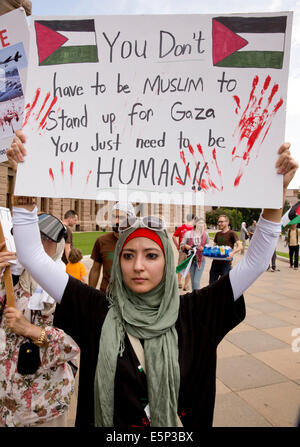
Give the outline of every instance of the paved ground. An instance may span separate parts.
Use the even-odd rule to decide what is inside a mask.
[[[279,272],[265,272],[245,294],[247,313],[246,319],[239,326],[229,333],[221,343],[218,350],[217,377],[217,389],[214,422],[214,427],[292,427],[296,425],[298,414],[300,410],[300,270],[296,271],[289,268],[289,262],[277,258],[277,265]],[[208,275],[211,261],[207,260],[200,286],[208,285]],[[71,427],[74,422],[76,395],[74,397],[69,416],[69,423]],[[84,261],[88,270],[92,264],[87,256]],[[285,251],[283,245],[280,241],[278,249]],[[239,261],[241,255],[236,255],[235,262]]]

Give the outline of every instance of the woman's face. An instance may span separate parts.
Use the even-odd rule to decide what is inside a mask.
[[[165,264],[165,260],[163,252],[157,243],[147,238],[143,237],[138,237],[129,241],[124,248],[120,257],[120,264],[124,283],[134,292],[139,294],[149,292],[160,283],[163,277]]]
[[[196,228],[197,231],[202,232],[205,230],[205,222],[203,220],[199,220],[196,224],[195,228]]]

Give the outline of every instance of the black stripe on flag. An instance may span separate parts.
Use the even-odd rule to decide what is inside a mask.
[[[228,28],[233,32],[238,33],[285,33],[286,27],[287,16],[265,17],[234,17],[214,17],[214,19],[221,23]]]
[[[93,18],[80,20],[37,20],[37,22],[55,31],[60,32],[76,31],[77,32],[95,32],[95,27]]]

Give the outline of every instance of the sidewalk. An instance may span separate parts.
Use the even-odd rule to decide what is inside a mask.
[[[281,272],[265,272],[248,290],[245,294],[246,310],[246,317],[244,321],[227,335],[218,347],[217,380],[217,390],[214,420],[214,427],[290,427],[295,426],[300,408],[300,270],[296,271],[289,268],[289,263],[277,259],[277,266]],[[207,285],[210,262],[207,262],[202,280],[202,285]],[[242,257],[237,255],[235,263]]]
[[[289,263],[277,258],[277,266],[280,272],[265,272],[245,294],[247,314],[245,319],[240,325],[230,332],[220,344],[218,351],[216,400],[213,426],[219,427],[292,427],[296,425],[298,414],[300,410],[300,270],[296,271],[289,268]],[[201,282],[202,287],[207,285],[211,260],[207,259]],[[74,397],[69,414],[69,425],[74,424],[76,397]],[[92,266],[88,255],[84,260],[87,270]],[[235,255],[235,263],[241,259],[241,255]]]

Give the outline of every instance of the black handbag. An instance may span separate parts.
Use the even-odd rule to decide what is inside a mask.
[[[34,374],[40,365],[40,356],[39,347],[31,341],[27,341],[20,346],[18,359],[17,366],[17,370],[21,375]]]
[[[21,375],[34,374],[40,365],[40,351],[38,346],[33,343],[34,342],[29,339],[20,346],[17,365],[17,370]],[[31,324],[32,322],[32,311],[31,313]]]

